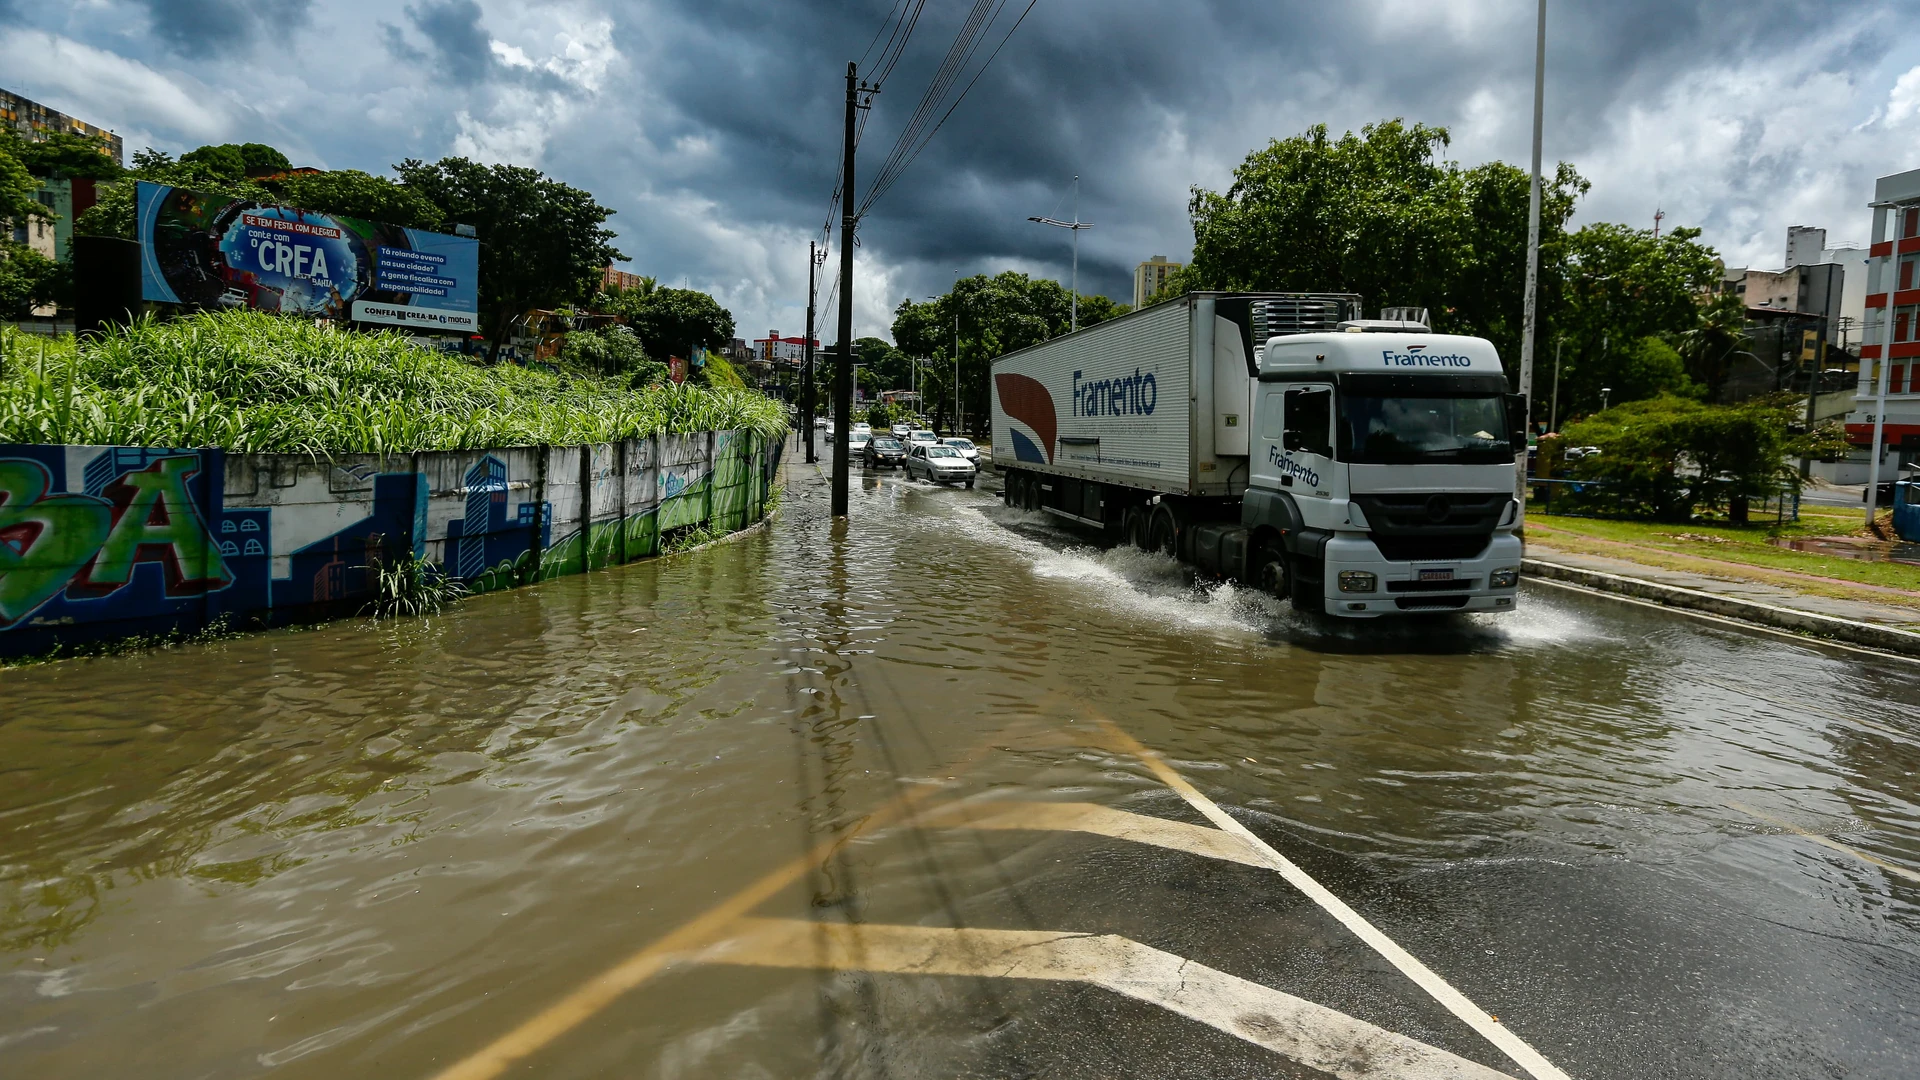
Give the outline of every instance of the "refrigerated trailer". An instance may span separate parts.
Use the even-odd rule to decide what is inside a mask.
[[[1001,357],[992,364],[992,449],[1009,504],[1100,529],[1111,538],[1176,555],[1208,575],[1255,584],[1305,610],[1355,618],[1452,611],[1511,611],[1516,605],[1521,556],[1517,452],[1525,452],[1525,402],[1509,392],[1499,356],[1485,339],[1431,333],[1420,321],[1361,319],[1358,297],[1342,294],[1194,293]]]

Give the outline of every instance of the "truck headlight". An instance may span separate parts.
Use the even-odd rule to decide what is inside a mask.
[[[1520,569],[1516,567],[1496,569],[1490,576],[1490,587],[1495,588],[1511,588],[1516,586],[1519,579]]]
[[[1344,593],[1370,593],[1375,591],[1377,586],[1377,576],[1372,572],[1348,570],[1340,572],[1338,578],[1339,590]]]

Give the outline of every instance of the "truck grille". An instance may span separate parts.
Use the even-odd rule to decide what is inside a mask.
[[[1368,534],[1384,558],[1397,562],[1426,561],[1463,561],[1477,558],[1485,552],[1492,538],[1491,532],[1455,536],[1411,535],[1389,535],[1376,530]]]
[[[1389,593],[1426,593],[1470,591],[1478,585],[1478,578],[1427,581],[1413,580],[1392,581],[1386,582],[1386,588]]]
[[[1457,609],[1465,606],[1469,598],[1463,595],[1451,596],[1403,596],[1396,599],[1396,606],[1402,610],[1429,609]]]

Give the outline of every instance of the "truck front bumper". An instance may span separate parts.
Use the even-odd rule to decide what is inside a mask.
[[[1365,534],[1338,534],[1326,544],[1323,597],[1326,613],[1349,618],[1374,618],[1389,615],[1513,611],[1517,606],[1517,585],[1523,549],[1522,542],[1510,532],[1497,532],[1479,557],[1461,560],[1388,561]],[[1373,574],[1374,589],[1366,592],[1341,590],[1341,573]],[[1495,586],[1495,576],[1510,571],[1514,584]]]

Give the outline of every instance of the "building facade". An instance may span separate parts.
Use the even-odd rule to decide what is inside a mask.
[[[1154,255],[1148,260],[1137,265],[1134,275],[1133,292],[1133,307],[1137,309],[1146,305],[1149,299],[1163,287],[1173,272],[1183,268],[1184,264],[1170,261],[1163,255]]]
[[[602,291],[628,290],[640,287],[645,279],[643,275],[617,270],[610,264],[603,270]]]
[[[754,359],[767,363],[797,366],[803,361],[807,342],[804,337],[781,337],[779,330],[771,330],[766,338],[753,341]],[[819,341],[815,339],[813,346],[817,356],[820,349]]]
[[[117,164],[124,164],[122,139],[111,131],[73,118],[15,93],[0,88],[0,121],[26,139],[38,141],[55,132],[61,132],[102,140]]]
[[[1877,418],[1883,423],[1880,477],[1887,480],[1898,466],[1920,459],[1920,276],[1920,169],[1882,177],[1876,180],[1869,268],[1865,292],[1865,333],[1856,409],[1847,416],[1847,440],[1861,450],[1858,459],[1864,467]],[[1884,417],[1880,401],[1882,386],[1885,390]],[[1858,470],[1864,480],[1867,468]]]

